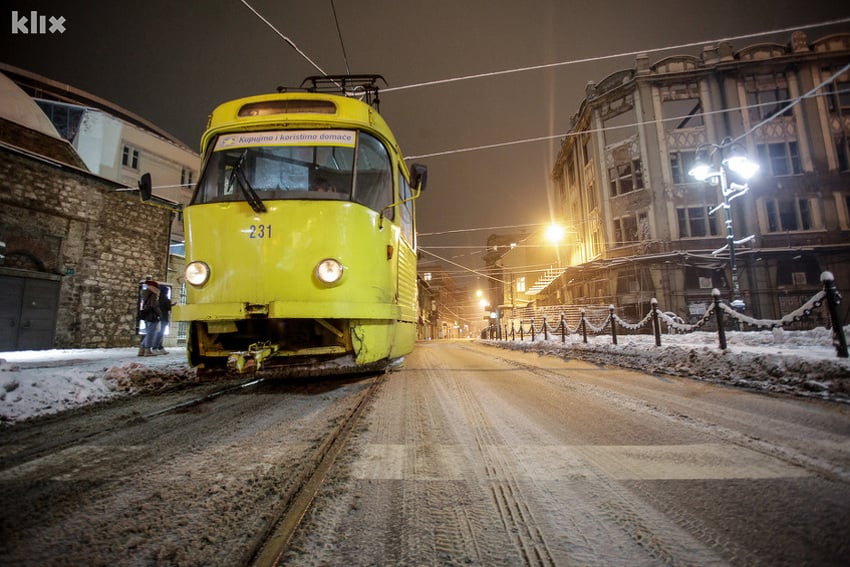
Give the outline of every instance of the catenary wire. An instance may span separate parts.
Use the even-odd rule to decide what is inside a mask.
[[[331,6],[336,27],[340,43],[345,66],[347,74],[350,74],[350,69],[344,42],[343,39],[334,0],[330,0]]]
[[[578,59],[490,72],[424,82],[401,86],[382,89],[383,93],[463,81],[529,71],[586,63],[595,62],[618,58],[633,56],[640,54],[683,49],[714,43],[728,42],[807,29],[842,24],[850,22],[850,17],[830,21],[783,28],[765,32],[759,32],[728,37],[712,40],[706,40],[691,42],[659,48],[653,48]]]
[[[326,77],[327,73],[297,46],[294,42],[280,31],[268,20],[255,9],[245,0],[240,0],[243,5],[244,5],[269,27],[280,37],[317,70]]]

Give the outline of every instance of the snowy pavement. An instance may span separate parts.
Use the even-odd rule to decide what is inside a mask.
[[[138,357],[138,348],[114,348],[110,349],[64,349],[29,351],[0,352],[0,422],[18,422],[36,416],[54,413],[163,386],[175,378],[192,378],[194,374],[188,367],[185,348],[167,348],[169,354],[151,357]]]
[[[610,336],[590,337],[586,345],[578,335],[569,335],[563,345],[559,335],[550,335],[549,341],[537,340],[491,342],[501,347],[582,359],[601,364],[610,364],[662,374],[671,374],[767,391],[787,393],[850,402],[850,360],[838,358],[832,345],[831,330],[821,328],[810,331],[786,331],[732,332],[727,334],[728,348],[722,352],[717,345],[717,334],[706,332],[662,336],[662,347],[656,347],[652,335],[627,335],[618,337],[618,345],[613,345]],[[0,422],[17,422],[36,416],[58,412],[113,398],[156,389],[180,381],[195,380],[194,372],[187,366],[185,348],[169,348],[169,355],[138,358],[136,348],[112,349],[63,349],[39,351],[0,352]]]
[[[656,347],[653,335],[618,335],[618,345],[613,345],[611,335],[590,336],[586,345],[578,334],[568,335],[564,344],[560,335],[549,334],[549,340],[542,340],[542,333],[532,343],[527,336],[524,341],[487,341],[500,347],[579,359],[596,363],[632,368],[652,373],[681,376],[764,391],[792,394],[850,403],[850,359],[837,357],[836,349],[832,344],[832,331],[821,327],[810,331],[785,331],[780,328],[768,331],[727,332],[727,350],[719,350],[717,332],[696,332],[685,334],[665,334],[661,336],[661,347]],[[844,334],[850,334],[849,325]]]

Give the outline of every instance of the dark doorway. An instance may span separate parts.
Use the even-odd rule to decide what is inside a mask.
[[[0,314],[0,351],[49,349],[54,346],[55,331],[60,284],[60,280],[0,275]]]

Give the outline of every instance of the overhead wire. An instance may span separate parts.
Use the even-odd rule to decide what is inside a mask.
[[[468,147],[416,155],[406,156],[405,160],[423,159],[442,156],[496,148],[529,143],[561,139],[591,134],[597,134],[620,129],[632,128],[666,122],[679,121],[686,118],[693,118],[693,114],[681,115],[634,122],[626,124],[566,132],[550,135]],[[846,71],[846,67],[807,93],[794,98],[778,102],[789,102],[788,106],[783,108],[761,122],[755,127],[747,131],[744,136],[739,136],[736,140],[750,134],[756,128],[761,126],[785,112],[804,98],[810,98],[814,96],[824,96],[828,93],[812,95]],[[703,117],[719,114],[731,113],[766,106],[776,105],[776,101],[740,106],[699,113]]]
[[[242,4],[243,4],[290,46],[324,76],[328,74],[305,53],[289,38],[285,35],[255,9],[245,0],[240,0]]]
[[[530,66],[516,68],[429,81],[396,87],[388,87],[381,91],[385,93],[410,89],[503,75],[585,63],[596,62],[612,59],[633,56],[640,54],[683,49],[714,43],[734,41],[769,35],[773,35],[818,27],[843,24],[850,22],[849,17],[824,22],[800,25],[763,32],[731,36],[713,40],[704,40],[679,44],[665,47],[630,51],[612,54]]]
[[[334,19],[340,43],[344,61],[345,66],[347,74],[351,74],[344,42],[342,36],[341,29],[335,6],[334,0],[330,0],[331,5]]]
[[[821,96],[816,93],[829,84],[833,82],[839,77],[850,70],[850,62],[828,78],[817,85],[802,95],[794,98],[785,106],[778,109],[772,114],[753,126],[743,133],[732,140],[733,143],[747,137],[758,129],[780,116],[798,104],[804,99],[810,98],[814,96]]]

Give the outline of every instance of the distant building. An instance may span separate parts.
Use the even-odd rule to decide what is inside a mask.
[[[80,91],[16,69],[0,65],[0,181],[0,288],[0,351],[60,347],[93,347],[126,346],[139,344],[135,333],[138,281],[146,275],[172,282],[179,291],[174,269],[175,257],[168,254],[170,246],[183,240],[176,213],[168,208],[142,203],[135,188],[141,171],[150,171],[171,187],[154,192],[162,198],[180,203],[188,198],[188,189],[181,187],[180,175],[197,175],[198,157],[179,142],[115,106]]]
[[[654,296],[662,308],[694,321],[705,311],[714,287],[730,298],[730,265],[722,210],[710,213],[722,200],[719,187],[696,181],[688,175],[698,147],[732,138],[762,167],[746,194],[730,203],[736,240],[754,236],[735,248],[746,313],[759,318],[776,318],[791,311],[822,288],[818,277],[824,269],[834,272],[839,289],[850,290],[850,71],[850,34],[833,35],[810,42],[802,32],[793,33],[789,45],[757,44],[736,51],[727,43],[706,47],[701,56],[671,56],[651,65],[646,54],[636,57],[636,66],[587,85],[587,96],[574,115],[572,131],[562,142],[553,172],[556,211],[570,231],[558,267],[563,273],[553,279],[550,272],[512,273],[512,286],[543,286],[533,298],[505,290],[506,302],[519,297],[537,304],[615,304],[627,318],[645,314]]]

